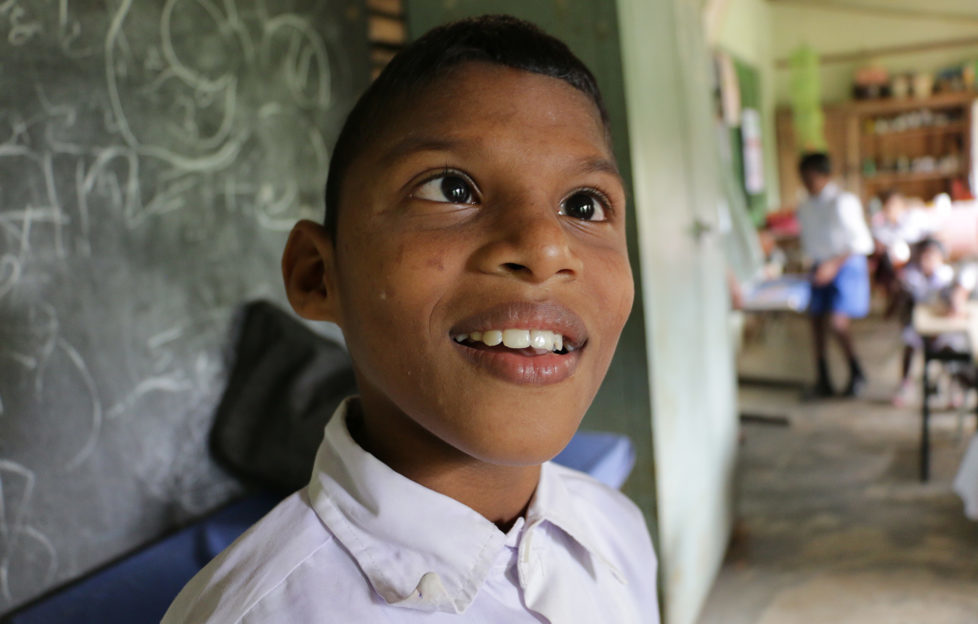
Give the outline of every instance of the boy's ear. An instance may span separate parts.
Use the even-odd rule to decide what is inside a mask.
[[[293,227],[284,250],[282,260],[282,272],[288,299],[295,312],[305,319],[339,322],[339,303],[332,271],[335,265],[334,246],[328,233],[324,226],[309,220],[301,220]]]

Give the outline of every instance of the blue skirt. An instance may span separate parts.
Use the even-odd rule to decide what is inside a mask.
[[[870,284],[866,256],[855,254],[847,259],[840,269],[832,282],[823,286],[812,286],[809,308],[809,315],[816,316],[833,313],[840,313],[850,318],[862,318],[868,314],[870,305]]]

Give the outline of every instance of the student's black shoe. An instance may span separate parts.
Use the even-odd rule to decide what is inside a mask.
[[[861,396],[865,390],[867,382],[865,376],[860,373],[852,375],[843,395],[844,397],[853,398]]]

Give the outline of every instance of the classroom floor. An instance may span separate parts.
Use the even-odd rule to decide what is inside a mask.
[[[749,417],[742,426],[735,530],[727,557],[701,617],[700,624],[799,624],[831,622],[835,624],[961,624],[978,622],[978,523],[965,519],[961,500],[951,491],[951,483],[976,422],[974,415],[939,410],[932,421],[932,475],[929,483],[918,481],[919,398],[900,410],[888,402],[898,374],[900,347],[896,326],[877,317],[858,323],[855,336],[871,381],[865,397],[855,400],[801,401],[798,389],[741,385],[740,410]],[[738,367],[744,376],[801,380],[810,378],[807,326],[800,317],[786,316],[771,320],[744,345]],[[841,387],[844,375],[839,374],[836,385]]]

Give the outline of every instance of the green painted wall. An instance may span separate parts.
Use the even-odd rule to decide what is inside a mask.
[[[767,0],[729,0],[720,17],[719,26],[710,45],[730,53],[737,61],[739,65],[748,66],[755,75],[756,89],[759,99],[755,104],[761,112],[765,169],[766,193],[765,203],[767,210],[778,210],[780,206],[775,125],[775,96],[776,78],[774,60],[771,6]]]
[[[753,223],[759,227],[764,225],[768,207],[768,197],[771,181],[768,175],[769,164],[774,164],[776,155],[772,151],[764,150],[766,188],[759,193],[749,193],[746,188],[743,151],[744,143],[740,127],[730,128],[731,157],[734,174],[740,190],[743,194],[749,216]],[[763,111],[760,72],[752,65],[732,56],[740,91],[742,107]],[[766,122],[762,111],[762,140],[766,142],[769,134]]]
[[[452,20],[489,13],[506,13],[531,21],[564,41],[590,68],[599,82],[612,122],[612,134],[617,159],[631,198],[632,181],[615,2],[607,0],[566,1],[488,0],[405,0],[409,38],[416,38],[434,26]],[[646,338],[635,212],[629,209],[627,226],[631,261],[636,283],[635,304],[606,379],[582,426],[587,429],[619,432],[628,435],[636,447],[637,464],[623,491],[642,508],[652,533],[656,537],[656,505]]]

